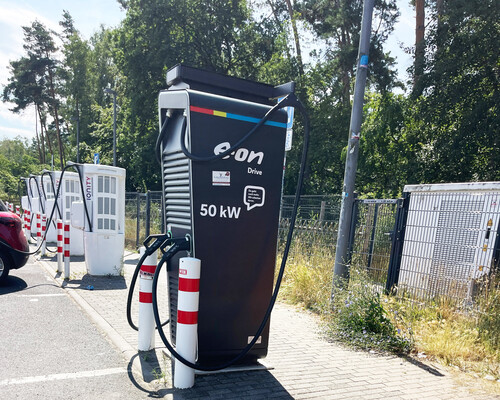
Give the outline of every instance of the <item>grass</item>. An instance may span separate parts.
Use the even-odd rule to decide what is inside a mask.
[[[367,350],[384,351],[413,355],[421,359],[436,361],[456,369],[493,380],[500,380],[500,292],[499,279],[483,283],[482,289],[476,298],[476,309],[467,311],[460,310],[453,304],[442,299],[429,303],[418,303],[408,298],[382,294],[382,288],[376,285],[366,270],[353,268],[348,285],[336,285],[335,295],[331,299],[333,259],[333,251],[326,249],[324,245],[316,246],[298,237],[291,250],[280,293],[281,300],[310,310],[322,316],[329,337],[355,347]]]
[[[458,309],[454,304],[442,299],[436,301],[432,304],[415,305],[407,300],[402,299],[388,298],[388,307],[398,310],[404,316],[407,325],[411,327],[414,337],[414,345],[413,352],[420,354],[431,360],[436,360],[445,365],[483,377],[487,376],[491,379],[500,380],[500,291],[498,280],[485,283],[484,291],[477,300],[477,307],[468,311]]]

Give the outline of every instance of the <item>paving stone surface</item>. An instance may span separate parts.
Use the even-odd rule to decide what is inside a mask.
[[[154,374],[155,380],[145,379],[145,397],[160,397],[170,399],[361,399],[369,400],[382,399],[452,399],[475,400],[500,399],[500,397],[482,389],[481,379],[476,380],[473,385],[462,382],[453,377],[449,371],[437,365],[424,363],[391,355],[380,355],[352,350],[326,340],[321,332],[321,326],[316,316],[290,306],[278,303],[272,313],[269,351],[264,363],[269,369],[257,371],[240,371],[197,376],[194,388],[183,390],[173,389],[172,385],[170,360],[157,333],[156,336],[156,351],[132,356],[141,358],[149,365],[153,364],[158,367]],[[70,279],[64,282],[56,272],[56,258],[44,258],[40,261],[53,276],[75,296],[88,305],[111,327],[110,334],[122,339],[133,349],[137,349],[137,333],[128,324],[126,318],[126,302],[131,278],[139,256],[127,251],[124,256],[124,276],[112,277],[95,277],[87,274],[83,258],[72,258]],[[166,290],[159,293],[160,309],[167,310]],[[132,314],[137,322],[138,288],[136,288]],[[166,288],[165,275],[159,281],[159,288]]]

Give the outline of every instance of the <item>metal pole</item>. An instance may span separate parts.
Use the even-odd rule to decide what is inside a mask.
[[[140,193],[138,192],[136,196],[137,201],[136,218],[136,245],[137,249],[139,247],[140,237]]]
[[[151,191],[147,190],[146,195],[146,219],[145,236],[146,238],[149,237],[150,233],[150,229],[151,205],[151,199],[150,192]]]
[[[358,65],[355,84],[353,104],[350,123],[348,147],[345,169],[344,182],[342,196],[342,202],[339,221],[339,229],[337,241],[334,271],[334,283],[332,289],[332,295],[339,278],[348,279],[349,274],[347,258],[350,225],[354,198],[355,180],[359,148],[360,131],[362,120],[363,103],[368,65],[368,59],[374,0],[364,0],[358,57]]]
[[[113,120],[113,166],[116,166],[116,92],[113,92],[113,105],[114,109]]]
[[[77,133],[76,137],[77,153],[77,163],[80,163],[79,145],[79,116],[77,116]]]
[[[117,95],[116,91],[113,90],[109,88],[105,88],[103,92],[111,94],[113,95],[113,166],[116,166],[116,99]]]
[[[373,257],[373,253],[374,245],[376,230],[377,220],[378,216],[379,204],[375,204],[374,210],[374,214],[372,227],[370,240],[368,254],[367,268],[368,272],[370,270]]]

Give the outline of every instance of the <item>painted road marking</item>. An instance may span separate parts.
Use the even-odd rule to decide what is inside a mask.
[[[77,372],[73,373],[66,373],[47,375],[36,376],[19,378],[13,378],[2,380],[0,382],[0,386],[14,385],[35,383],[60,380],[75,379],[98,377],[103,376],[124,373],[128,372],[126,368],[120,368],[112,368],[100,370],[86,371]]]
[[[66,296],[66,294],[64,293],[60,293],[58,294],[40,294],[34,295],[36,294],[28,295],[18,295],[18,297],[55,297]]]

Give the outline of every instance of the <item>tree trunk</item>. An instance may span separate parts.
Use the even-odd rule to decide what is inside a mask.
[[[35,104],[36,111],[35,116],[35,136],[38,150],[39,156],[39,160],[41,164],[42,162],[42,153],[40,145],[40,142],[38,134],[38,120],[36,116],[38,113],[38,106]]]
[[[439,52],[442,46],[442,44],[445,39],[443,36],[443,24],[442,20],[444,12],[444,0],[437,0],[436,4],[437,14],[437,38],[436,47],[437,45],[436,51]]]
[[[275,20],[277,25],[281,26],[282,28],[282,24],[280,20],[277,12],[273,2],[271,1],[273,0],[267,0],[267,2],[271,9]],[[286,49],[287,57],[290,61],[291,57],[288,46],[286,46]]]
[[[350,75],[350,69],[344,62],[342,66],[342,101],[344,105],[350,105],[350,85],[351,79],[353,75],[352,72]],[[347,30],[342,27],[342,31],[339,40],[339,48],[344,49],[350,44]]]
[[[416,34],[415,51],[414,74],[414,81],[413,94],[418,97],[422,91],[421,79],[424,71],[425,45],[425,0],[415,0],[416,18]]]
[[[45,128],[45,137],[47,141],[47,144],[49,149],[49,153],[50,153],[52,157],[54,154],[48,131],[46,127],[45,120],[42,116],[40,109],[38,109],[39,118],[40,122],[40,126],[42,133]]]
[[[44,137],[43,130],[43,125],[41,117],[40,120],[40,133],[41,153],[41,163],[44,164],[45,164],[46,158],[45,159],[46,154]],[[38,127],[36,123],[36,128],[37,134],[38,136]],[[36,108],[36,109],[39,114],[39,109],[37,105]]]
[[[64,156],[61,136],[59,123],[58,114],[57,100],[56,100],[54,87],[52,70],[49,66],[48,70],[49,78],[50,91],[52,99],[53,105],[53,109],[57,136],[59,148],[60,165],[62,170],[64,167]]]
[[[300,76],[304,76],[304,71],[301,53],[300,41],[297,27],[296,20],[294,17],[293,8],[291,2],[291,0],[286,0],[286,2],[291,23],[294,37],[295,45],[297,56],[297,60],[299,71]]]

